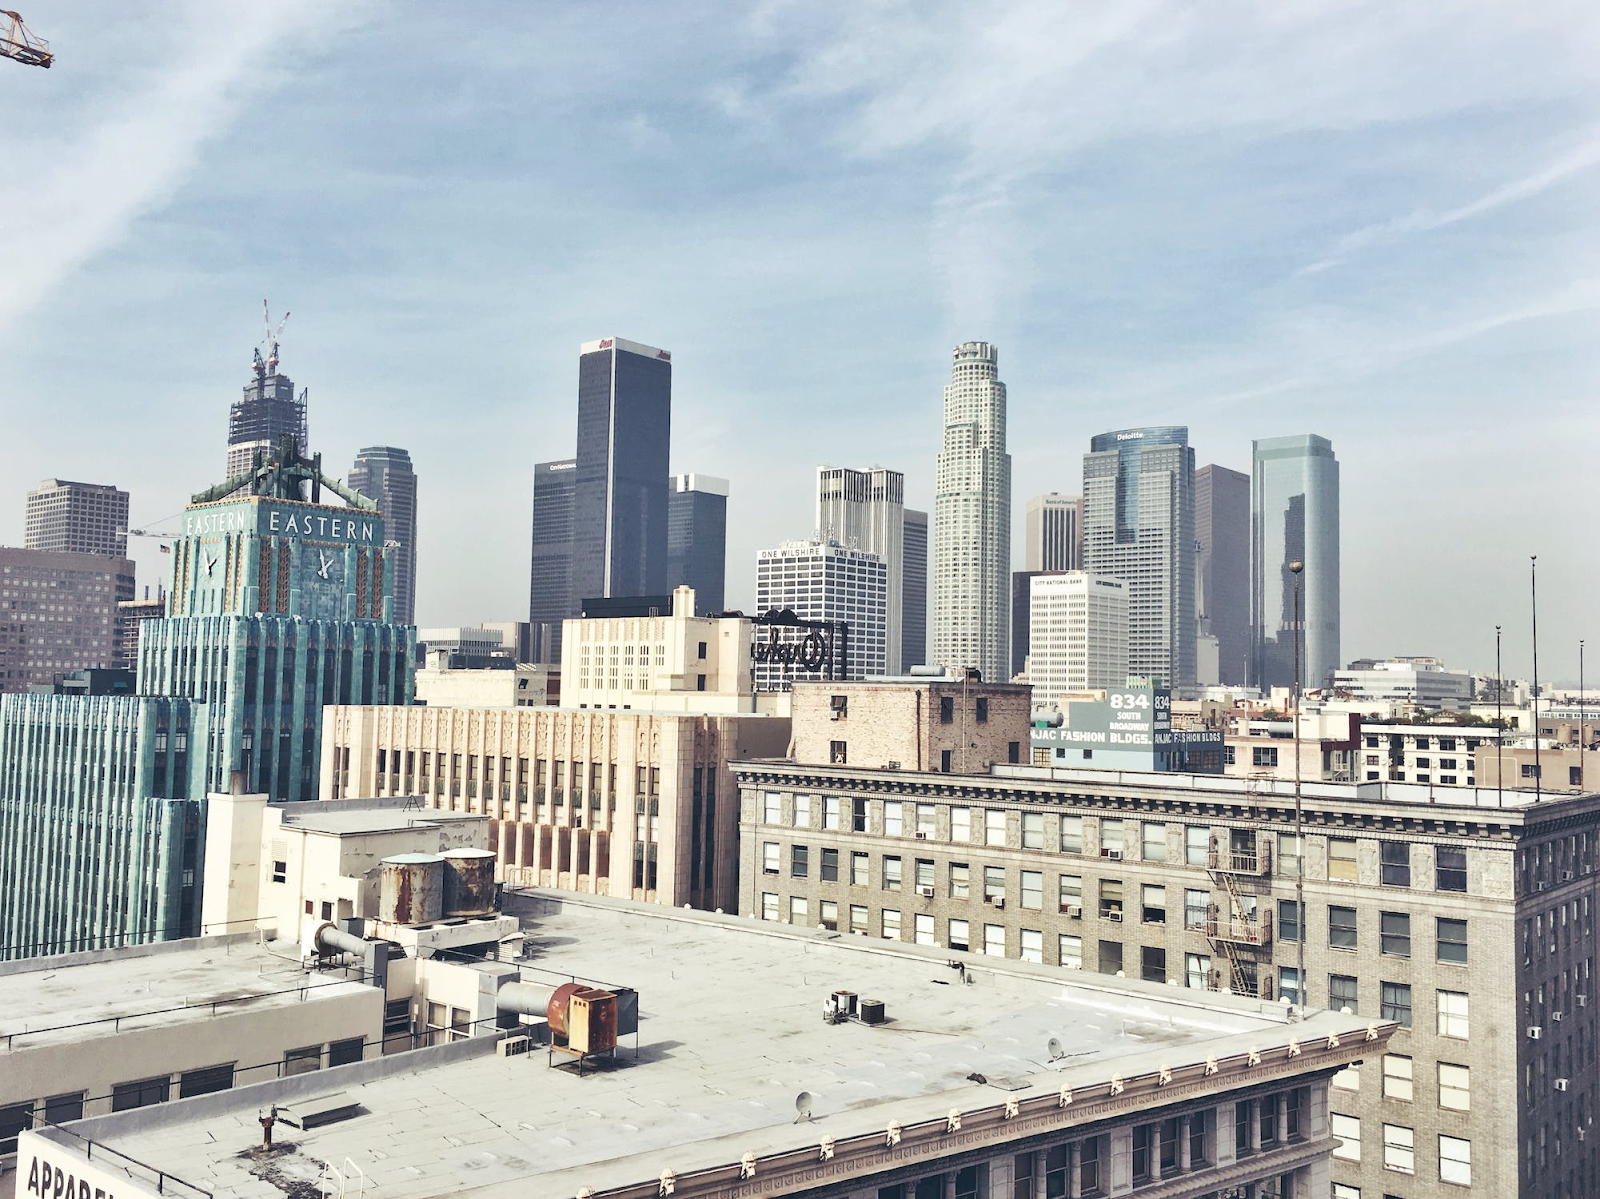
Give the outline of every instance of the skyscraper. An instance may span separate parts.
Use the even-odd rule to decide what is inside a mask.
[[[1253,460],[1250,568],[1252,643],[1252,684],[1263,689],[1292,685],[1294,676],[1293,633],[1294,577],[1288,565],[1297,558],[1305,564],[1301,577],[1302,685],[1309,688],[1322,686],[1342,664],[1340,640],[1340,581],[1339,465],[1329,439],[1308,434],[1253,441]]]
[[[657,595],[666,592],[667,520],[671,399],[671,358],[669,352],[615,337],[585,343],[580,349],[577,436],[572,535],[572,596],[579,603],[588,598]]]
[[[298,453],[308,453],[307,407],[305,390],[296,398],[291,378],[278,372],[278,343],[269,323],[266,340],[254,352],[251,381],[243,388],[242,398],[230,407],[227,457],[225,478],[232,479],[248,471],[258,451],[264,461],[272,456],[282,435],[293,436]],[[249,489],[239,489],[233,494],[247,494]]]
[[[884,674],[887,655],[886,566],[877,555],[830,541],[816,540],[787,542],[775,549],[759,551],[757,567],[757,612],[792,610],[799,619],[842,622],[846,627],[842,678],[855,679]],[[759,660],[754,667],[757,690],[786,690],[795,677],[822,677],[794,663]]]
[[[886,672],[897,675],[902,669],[903,648],[905,527],[903,473],[878,467],[861,470],[830,466],[817,467],[816,537],[874,554],[884,560],[886,575]]]
[[[955,668],[976,667],[987,681],[1006,681],[1010,655],[1009,624],[1011,461],[1006,449],[1006,386],[997,377],[998,350],[988,342],[967,342],[955,348],[951,383],[944,390],[944,445],[937,459],[934,534],[933,662]]]
[[[667,584],[669,590],[685,584],[695,589],[696,615],[705,615],[722,611],[725,605],[727,499],[730,485],[726,479],[702,474],[678,474],[671,478],[668,499],[667,534]]]
[[[1110,432],[1095,436],[1084,459],[1084,570],[1125,582],[1129,593],[1129,673],[1154,678],[1176,691],[1194,688],[1196,676],[1195,639],[1194,456],[1184,427],[1150,427]]]
[[[1051,493],[1028,499],[1026,507],[1025,526],[1024,569],[1029,572],[1054,572],[1080,569],[1082,552],[1082,498]]]
[[[1249,676],[1250,638],[1249,560],[1250,476],[1212,463],[1195,471],[1195,538],[1198,557],[1198,615],[1205,631],[1217,639],[1219,684],[1245,685]]]
[[[905,508],[903,514],[901,660],[901,670],[926,663],[927,658],[929,520],[927,512]]]
[[[46,479],[26,497],[25,548],[123,558],[127,556],[129,494],[110,485],[84,483],[58,479]]]
[[[530,612],[536,661],[554,665],[560,662],[562,621],[577,615],[572,576],[573,526],[576,462],[572,458],[535,464],[530,585]]]
[[[383,517],[388,538],[395,542],[394,619],[399,624],[415,624],[416,539],[417,535],[417,480],[408,451],[397,447],[376,446],[361,449],[347,478],[348,485],[376,502]]]

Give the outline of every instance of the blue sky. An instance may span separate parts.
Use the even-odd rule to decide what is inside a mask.
[[[1187,422],[1200,460],[1248,470],[1251,438],[1312,431],[1332,437],[1343,466],[1344,654],[1436,653],[1459,665],[1492,666],[1493,624],[1507,625],[1507,667],[1527,670],[1527,555],[1541,556],[1541,675],[1572,676],[1600,583],[1589,498],[1600,444],[1600,227],[1600,12],[1593,4],[1005,5],[914,3],[330,5],[286,0],[271,5],[38,3],[23,14],[60,56],[50,72],[0,62],[0,541],[20,541],[24,492],[46,474],[113,482],[132,491],[135,524],[156,523],[221,474],[227,405],[247,378],[262,297],[293,313],[283,339],[284,369],[310,390],[312,441],[341,471],[362,444],[407,446],[421,473],[420,623],[512,619],[525,611],[531,465],[572,451],[578,343],[612,333],[672,349],[675,369],[673,466],[731,478],[729,602],[751,603],[756,549],[810,531],[812,468],[824,460],[904,469],[913,504],[929,508],[949,347],[964,339],[995,341],[1009,393],[1017,527],[1028,494],[1078,490],[1089,435],[1133,424]],[[148,542],[137,553],[148,582],[161,564]]]

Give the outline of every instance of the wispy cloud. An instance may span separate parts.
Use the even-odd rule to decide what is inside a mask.
[[[194,170],[206,145],[235,126],[247,101],[283,81],[287,67],[316,43],[313,34],[335,24],[313,0],[277,0],[269,5],[227,6],[199,3],[163,10],[153,20],[127,22],[114,39],[93,38],[101,57],[75,57],[71,39],[55,36],[59,62],[49,74],[10,80],[3,86],[11,101],[53,106],[37,125],[49,131],[8,156],[7,170],[0,180],[0,212],[6,213],[6,269],[0,275],[0,331],[31,309],[90,258],[123,240],[139,217],[155,209],[181,189]],[[257,112],[247,135],[260,140],[264,152],[277,152],[270,119]]]

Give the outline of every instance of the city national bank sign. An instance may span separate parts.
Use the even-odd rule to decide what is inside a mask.
[[[257,502],[191,509],[184,514],[184,536],[205,537],[247,533],[312,541],[361,545],[382,545],[382,517],[372,512],[263,500]]]

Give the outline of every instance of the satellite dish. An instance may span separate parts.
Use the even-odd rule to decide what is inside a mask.
[[[1050,1037],[1047,1043],[1047,1061],[1053,1062],[1064,1056],[1064,1048],[1062,1043],[1058,1037]]]
[[[797,1113],[796,1123],[810,1120],[813,1110],[814,1096],[809,1091],[800,1091],[795,1098],[795,1106]]]

